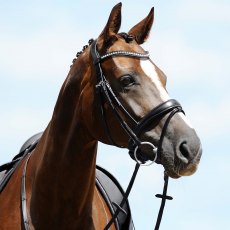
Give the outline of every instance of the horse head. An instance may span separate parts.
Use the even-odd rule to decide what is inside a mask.
[[[154,15],[153,7],[147,17],[130,29],[128,33],[119,33],[121,22],[121,3],[118,3],[112,10],[107,23],[101,34],[81,56],[87,60],[89,77],[85,79],[86,90],[82,92],[83,101],[82,110],[87,110],[89,115],[85,116],[86,125],[89,131],[94,138],[107,144],[111,144],[123,147],[129,148],[133,158],[139,162],[143,162],[147,160],[153,160],[163,165],[168,175],[174,178],[182,176],[192,175],[196,170],[200,160],[202,150],[200,141],[194,129],[186,117],[180,105],[177,101],[170,99],[169,95],[166,89],[166,76],[154,63],[149,57],[148,53],[140,46],[147,40],[153,23]]]

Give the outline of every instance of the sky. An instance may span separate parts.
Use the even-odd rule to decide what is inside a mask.
[[[230,67],[230,0],[202,0],[152,1],[148,0],[136,1],[127,0],[122,2],[122,24],[121,31],[127,31],[134,25],[145,17],[153,5],[155,9],[155,18],[150,37],[144,48],[150,52],[151,59],[164,71],[168,78],[167,87],[170,96],[180,102],[202,141],[203,153],[199,169],[193,176],[176,179],[170,179],[168,193],[174,197],[173,201],[167,202],[160,230],[176,229],[181,230],[206,229],[211,230],[230,229],[230,169],[229,165],[230,159],[229,151],[230,137],[229,133],[230,123]],[[10,161],[18,152],[25,140],[34,134],[45,129],[51,117],[58,93],[75,55],[90,39],[98,36],[106,24],[110,11],[117,1],[95,0],[71,1],[30,1],[26,0],[16,1],[11,0],[5,1],[0,0],[0,164]],[[160,203],[155,194],[161,192],[163,187],[163,166],[155,164],[149,167],[141,167],[130,196],[130,204],[136,229],[141,230],[153,229]],[[116,176],[125,189],[133,171],[135,163],[129,158],[127,150],[121,150],[115,147],[99,144],[97,163],[106,168]]]

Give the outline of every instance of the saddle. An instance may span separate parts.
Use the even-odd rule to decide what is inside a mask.
[[[24,159],[25,156],[35,148],[38,142],[42,135],[42,131],[41,133],[36,134],[31,137],[24,143],[19,152],[12,160],[12,161],[7,163],[0,166],[0,193],[1,193],[7,184],[7,183],[11,177],[18,165],[21,160]]]
[[[124,193],[124,191],[119,183],[115,177],[105,169],[97,165],[96,168],[96,186],[100,193],[103,197],[113,215],[118,207],[121,211],[115,221],[116,228],[119,230],[133,230],[134,228],[133,220],[132,219],[130,207],[128,201],[127,201],[122,208],[118,205],[121,203]],[[32,151],[36,146],[42,136],[42,132],[33,136],[26,141],[21,148],[18,154],[13,158],[11,162],[5,164],[0,166],[0,193],[2,192],[7,184],[18,165],[20,161],[26,157],[28,153]]]

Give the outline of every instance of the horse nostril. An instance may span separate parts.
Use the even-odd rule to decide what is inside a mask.
[[[190,152],[189,147],[186,142],[182,142],[179,147],[179,151],[178,155],[179,159],[183,161],[184,163],[188,163],[191,157],[191,153]]]

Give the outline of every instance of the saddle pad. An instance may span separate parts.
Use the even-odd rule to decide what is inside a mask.
[[[106,202],[112,214],[114,214],[118,206],[121,202],[123,198],[124,192],[120,184],[119,183],[113,175],[103,168],[97,165],[96,168],[96,185]],[[115,223],[117,229],[122,230],[132,230],[134,229],[134,225],[132,220],[130,208],[128,201],[127,201],[122,208],[125,212],[120,212]]]

